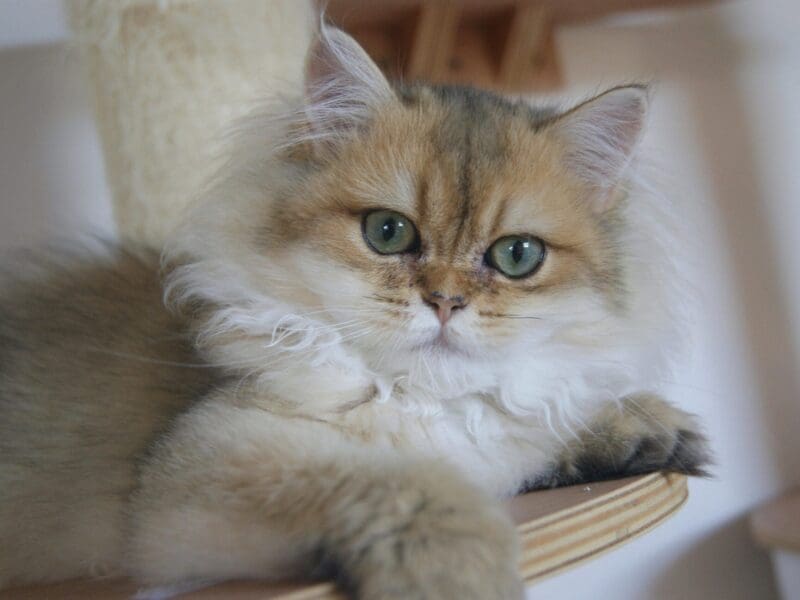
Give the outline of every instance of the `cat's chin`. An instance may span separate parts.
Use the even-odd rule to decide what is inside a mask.
[[[415,345],[411,349],[417,351],[430,352],[468,357],[473,356],[473,353],[467,345],[461,342],[452,334],[448,333],[446,329],[442,329],[431,338]]]

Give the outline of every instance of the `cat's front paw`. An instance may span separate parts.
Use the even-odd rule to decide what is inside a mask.
[[[362,554],[352,582],[348,582],[355,598],[369,600],[517,600],[524,598],[524,587],[518,571],[518,553],[516,532],[507,515],[498,507],[466,507],[458,498],[450,502],[427,498],[412,519],[401,528],[376,535]]]
[[[673,406],[658,396],[650,394],[637,394],[622,399],[619,404],[611,404],[604,409],[581,436],[579,441],[571,445],[543,486],[566,485],[641,474],[661,470],[701,476],[708,475],[706,468],[712,460],[707,439],[702,433],[695,417]]]

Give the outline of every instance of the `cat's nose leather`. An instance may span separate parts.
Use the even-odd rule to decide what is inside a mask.
[[[452,316],[453,312],[464,307],[466,304],[464,297],[459,295],[447,296],[439,292],[435,291],[422,298],[435,312],[442,326],[448,322]]]

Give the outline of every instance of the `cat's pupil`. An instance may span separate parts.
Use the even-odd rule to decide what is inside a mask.
[[[511,256],[515,263],[519,263],[522,259],[524,255],[526,242],[519,240],[513,244],[511,251]]]
[[[382,237],[385,242],[387,242],[392,239],[395,235],[396,231],[396,221],[392,218],[388,218],[384,223],[382,227]]]

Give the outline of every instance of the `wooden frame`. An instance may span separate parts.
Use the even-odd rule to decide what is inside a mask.
[[[468,84],[514,92],[547,91],[561,87],[562,79],[555,43],[554,29],[561,25],[603,17],[619,12],[705,3],[712,0],[368,0],[331,0],[324,4],[328,18],[335,24],[351,33],[390,76],[399,79]]]

